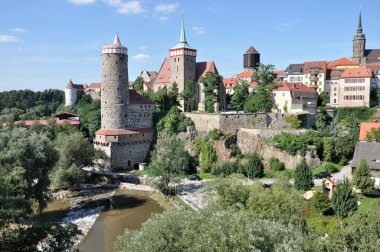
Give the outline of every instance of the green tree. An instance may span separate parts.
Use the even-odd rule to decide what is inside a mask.
[[[167,114],[162,118],[161,118],[157,124],[157,131],[162,134],[168,135],[172,135],[176,134],[180,132],[185,132],[187,128],[187,126],[191,126],[194,125],[193,121],[189,118],[184,115],[176,106],[173,106]]]
[[[337,215],[341,219],[345,218],[351,213],[357,210],[357,202],[358,198],[357,197],[352,191],[352,186],[348,179],[349,178],[344,178],[342,182],[338,183],[336,186],[336,190],[333,195],[332,200],[332,207]]]
[[[97,130],[100,129],[101,123],[101,102],[100,100],[96,100],[92,101],[90,97],[91,96],[84,95],[77,103],[74,108],[74,112],[80,115],[81,123],[81,131],[85,133],[88,137],[92,138]]]
[[[302,191],[306,191],[310,190],[313,186],[314,185],[312,172],[307,164],[305,159],[303,159],[300,164],[296,166],[295,176],[294,179],[294,185],[297,190]]]
[[[276,171],[280,171],[285,170],[285,164],[282,162],[277,158],[273,156],[269,159],[268,163],[271,169],[272,170]]]
[[[334,153],[334,148],[333,141],[331,137],[324,137],[323,140],[323,160],[327,162],[331,162],[333,161]]]
[[[215,112],[214,109],[214,104],[219,101],[218,100],[218,93],[219,87],[222,83],[222,79],[221,76],[212,72],[207,72],[205,76],[200,78],[199,82],[203,84],[203,91],[205,94],[205,110],[210,113]]]
[[[75,251],[73,249],[75,242],[75,240],[76,236],[81,234],[82,232],[78,229],[76,225],[72,223],[69,223],[64,226],[62,225],[53,226],[49,235],[47,242],[42,245],[42,248],[44,252],[56,252],[60,251],[64,252]]]
[[[365,158],[361,158],[358,166],[355,170],[353,174],[353,178],[352,182],[355,187],[363,192],[369,192],[373,190],[374,188],[374,181],[371,177],[371,171],[369,167]]]
[[[318,106],[320,106],[325,107],[329,102],[330,104],[330,96],[324,91],[323,91],[318,95],[318,99],[317,102]]]
[[[243,171],[245,176],[246,175],[248,178],[253,179],[262,178],[264,175],[264,167],[262,161],[262,157],[260,157],[256,152],[248,157],[247,164],[243,166]]]
[[[234,89],[234,94],[233,94],[231,99],[231,103],[236,110],[239,110],[237,111],[243,110],[244,106],[249,94],[248,86],[248,82],[244,80],[243,82],[237,83]]]
[[[258,67],[257,71],[255,73],[252,77],[253,80],[257,82],[257,86],[255,90],[257,93],[266,95],[270,94],[268,92],[273,90],[277,85],[274,79],[273,73],[274,69],[274,65],[268,64],[269,65],[261,64]]]
[[[263,112],[267,112],[271,110],[273,106],[273,102],[271,97],[268,93],[268,95],[255,92],[252,92],[248,97],[244,105],[244,112],[249,113]]]
[[[328,134],[329,129],[330,127],[330,123],[332,118],[328,115],[326,110],[325,108],[321,108],[318,112],[316,118],[316,127],[319,132],[323,133]]]
[[[196,147],[199,158],[199,165],[202,172],[208,172],[212,170],[214,166],[217,159],[217,157],[215,149],[213,145],[212,141],[205,139],[207,140],[201,140],[196,143]]]
[[[324,215],[326,214],[330,211],[331,207],[331,203],[330,201],[324,192],[321,191],[317,191],[314,195],[311,201],[313,205],[320,214]]]
[[[143,77],[139,76],[138,76],[134,82],[133,85],[133,89],[137,91],[143,91],[144,80]]]
[[[186,80],[184,89],[180,94],[181,99],[185,100],[184,101],[184,108],[185,112],[191,112],[192,108],[192,103],[194,102],[195,98],[195,93],[193,87],[193,82],[190,80]]]
[[[174,183],[177,182],[181,175],[185,174],[189,170],[190,158],[189,154],[184,148],[184,144],[179,140],[173,137],[165,138],[159,139],[157,144],[152,154],[152,160],[148,167],[148,168],[153,175],[160,176],[156,184],[157,188],[162,192],[167,195],[170,193],[170,183]]]

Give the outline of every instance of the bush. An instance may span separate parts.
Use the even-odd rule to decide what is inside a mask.
[[[238,144],[231,144],[229,147],[230,152],[231,150],[231,155],[235,157],[240,158],[242,155],[240,148],[236,145]]]
[[[213,175],[217,175],[228,176],[234,173],[237,173],[239,169],[238,163],[237,162],[229,161],[231,162],[226,162],[221,164],[217,164],[215,168],[211,170]]]
[[[328,163],[325,165],[325,170],[329,173],[331,174],[339,171],[337,167],[335,165]]]
[[[242,173],[246,176],[251,179],[262,178],[264,175],[264,166],[262,162],[262,156],[261,158],[258,154],[254,153],[248,157],[248,162],[246,165],[242,165],[240,169],[241,173]]]
[[[208,139],[211,140],[219,140],[222,135],[223,135],[219,130],[214,128],[214,129],[209,132],[208,135]]]
[[[302,128],[306,126],[307,122],[307,115],[305,114],[302,114],[298,115],[287,115],[284,117],[285,121],[293,125],[292,126],[292,127],[298,129],[298,128]]]
[[[269,160],[269,165],[271,169],[272,170],[277,171],[281,171],[285,169],[285,164],[278,159],[279,158],[271,157]]]
[[[324,192],[319,191],[315,193],[315,194],[311,200],[311,201],[313,205],[320,214],[326,215],[331,209],[331,203],[327,196],[326,196]]]
[[[196,142],[196,151],[198,155],[199,159],[199,165],[202,172],[207,172],[211,171],[214,166],[217,159],[216,152],[216,151],[212,143],[212,142],[205,140],[201,140]]]

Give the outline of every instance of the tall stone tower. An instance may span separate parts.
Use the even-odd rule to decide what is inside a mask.
[[[260,63],[260,53],[252,46],[248,48],[248,49],[243,55],[243,66],[246,71],[251,70],[256,70],[258,66]]]
[[[128,80],[128,49],[121,44],[118,35],[116,34],[112,45],[104,46],[102,49],[102,75],[101,98],[101,129],[127,129],[129,95]]]
[[[70,79],[65,88],[65,106],[73,107],[75,104],[77,100],[77,91],[74,87],[74,85],[71,79]]]
[[[184,22],[182,19],[182,23],[180,36],[179,43],[175,46],[169,50],[170,60],[170,78],[172,83],[176,82],[178,86],[178,92],[180,93],[184,90],[185,84],[187,80],[195,81],[196,77],[196,58],[197,50],[191,46],[187,43],[186,38],[184,26]],[[183,101],[181,101],[181,106],[183,109]]]
[[[360,11],[359,18],[358,26],[355,36],[354,34],[353,45],[353,55],[352,60],[357,63],[360,64],[361,64],[365,63],[366,59],[365,53],[366,41],[365,34],[363,33],[361,17],[361,13]]]

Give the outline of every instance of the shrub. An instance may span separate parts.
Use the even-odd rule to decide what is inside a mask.
[[[295,174],[294,183],[295,188],[300,191],[306,191],[310,190],[313,186],[314,185],[312,173],[308,165],[307,164],[305,159],[303,159],[299,165],[297,165]]]
[[[242,155],[240,148],[236,145],[238,144],[231,144],[229,147],[230,152],[231,150],[231,155],[235,157],[240,158]]]
[[[241,173],[242,173],[250,179],[261,178],[264,176],[264,166],[262,162],[262,156],[261,158],[258,154],[254,153],[248,157],[248,162],[246,165],[242,165],[240,168]]]
[[[208,172],[212,170],[217,159],[216,152],[212,142],[205,140],[201,140],[196,142],[196,152],[198,153],[199,161],[199,165],[202,172]]]
[[[319,191],[317,192],[316,192],[314,196],[311,200],[311,201],[313,205],[320,214],[326,215],[331,209],[331,203],[327,196],[323,192]]]
[[[331,174],[339,171],[337,167],[335,165],[328,163],[325,165],[325,170],[329,173]]]
[[[213,170],[212,168],[212,173],[213,175],[217,175],[228,176],[234,173],[237,173],[239,169],[238,163],[237,162],[229,161],[231,162],[220,163],[222,164],[217,164]]]
[[[221,139],[219,138],[223,135],[222,134],[219,130],[214,128],[214,129],[209,132],[208,135],[208,139],[212,140],[216,140]]]
[[[285,164],[278,159],[279,158],[271,157],[269,160],[269,165],[271,169],[272,170],[277,171],[281,171],[285,169]]]

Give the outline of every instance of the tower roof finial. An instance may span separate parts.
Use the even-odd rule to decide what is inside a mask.
[[[119,37],[117,33],[116,34],[114,40],[113,45],[121,45]]]
[[[180,38],[179,42],[182,43],[187,43],[186,38],[184,24],[184,18],[182,15],[182,24],[181,29]]]

